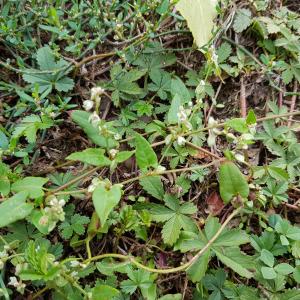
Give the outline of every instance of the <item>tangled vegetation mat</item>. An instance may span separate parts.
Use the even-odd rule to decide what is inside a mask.
[[[300,300],[300,145],[299,141],[300,21],[300,5],[298,0],[161,0],[86,0],[80,1],[9,0],[0,2],[0,215],[0,299],[107,300],[190,300],[256,300]]]

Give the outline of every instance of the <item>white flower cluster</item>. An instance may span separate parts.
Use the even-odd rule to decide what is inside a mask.
[[[45,207],[44,211],[44,215],[40,218],[39,223],[42,225],[48,225],[48,228],[49,232],[55,228],[57,222],[60,221],[64,221],[65,219],[65,214],[63,208],[65,205],[65,200],[61,199],[60,200],[58,199],[54,196],[50,196],[47,200],[48,200],[48,206]]]
[[[8,253],[10,249],[9,245],[5,245],[4,248],[4,250],[0,252],[0,270],[2,270],[7,259],[8,259],[9,255],[9,253]]]
[[[91,90],[91,99],[89,100],[85,100],[83,103],[83,108],[87,111],[91,111],[94,106],[94,104],[99,105],[101,100],[101,95],[106,91],[101,87],[93,87]]]
[[[10,277],[9,280],[8,285],[11,285],[16,288],[19,293],[23,294],[26,286],[21,280],[19,282],[18,279],[14,276],[12,277]]]
[[[98,178],[93,178],[92,181],[87,190],[90,194],[91,193],[96,189],[96,187],[103,181]]]
[[[188,130],[192,130],[192,126],[188,119],[191,113],[191,109],[186,109],[182,106],[179,106],[179,110],[177,114],[178,119],[179,123],[179,124],[183,124]],[[190,102],[189,105],[189,107],[192,107],[192,102]]]
[[[209,52],[212,63],[216,66],[218,66],[218,55],[217,55],[215,47],[213,45],[209,48]]]
[[[110,151],[109,149],[109,155],[111,159],[114,159],[119,151],[120,150],[115,149],[111,149]]]

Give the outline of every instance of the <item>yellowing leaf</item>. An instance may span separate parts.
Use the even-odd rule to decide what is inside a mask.
[[[200,48],[207,44],[212,37],[212,32],[214,24],[214,19],[217,14],[216,8],[215,8],[217,1],[213,0],[182,0],[175,6],[186,20],[188,25],[188,26],[192,33],[196,43],[199,48]]]

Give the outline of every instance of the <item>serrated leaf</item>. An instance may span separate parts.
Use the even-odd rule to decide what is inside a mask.
[[[112,163],[111,162],[104,154],[105,151],[103,149],[89,148],[83,151],[79,152],[75,152],[70,155],[65,159],[70,160],[75,160],[79,161],[96,166],[108,166]]]
[[[248,278],[254,277],[253,276],[253,274],[246,268],[250,268],[253,263],[253,261],[251,257],[244,254],[238,249],[240,248],[233,247],[232,248],[228,248],[222,249],[224,250],[214,248],[214,250],[218,258],[222,262],[241,276]]]
[[[226,162],[221,165],[219,175],[219,182],[220,194],[222,198],[225,203],[229,203],[235,196],[240,196],[245,199],[249,196],[249,187],[247,182],[244,176],[239,169],[234,163],[230,162]]]
[[[136,154],[135,152],[138,167],[142,170],[146,170],[147,168],[152,167],[156,168],[158,166],[158,162],[156,154],[147,140],[139,134],[136,134],[135,136],[136,152]]]
[[[107,285],[98,285],[92,289],[92,300],[111,300],[118,296],[120,292],[116,289],[111,286]]]
[[[43,196],[44,195],[43,186],[48,180],[47,178],[37,177],[26,177],[24,178],[19,180],[13,183],[11,187],[11,190],[15,192],[20,192],[25,191],[27,192],[29,197],[33,199],[35,199]]]
[[[163,200],[164,195],[164,191],[160,176],[148,176],[150,177],[146,177],[139,180],[140,184],[147,193],[148,193],[155,198],[161,200]]]
[[[212,33],[214,25],[214,18],[216,17],[217,13],[215,6],[217,5],[216,1],[210,0],[180,0],[176,6],[179,11],[187,21],[188,26],[192,33],[196,44],[200,48],[207,44],[212,37]]]
[[[119,202],[121,198],[121,187],[118,185],[113,185],[110,189],[106,189],[104,186],[100,185],[94,190],[92,197],[94,206],[97,213],[99,217],[101,224],[102,228],[104,226],[110,213],[113,209]]]
[[[250,10],[248,9],[244,9],[244,8],[238,10],[234,21],[233,27],[235,31],[235,32],[240,33],[245,30],[250,26],[252,22],[251,15],[252,15]]]
[[[181,228],[181,223],[180,216],[179,216],[175,214],[175,215],[164,224],[162,231],[162,235],[164,242],[170,245],[173,245],[177,240],[179,236]]]
[[[37,55],[37,61],[39,65],[40,69],[45,71],[47,70],[51,70],[55,69],[56,65],[54,56],[49,46],[46,46],[39,49],[38,48]]]
[[[210,251],[208,248],[204,254],[199,257],[186,271],[190,279],[195,283],[195,282],[199,282],[202,279],[206,272],[210,258]]]
[[[230,55],[232,51],[232,48],[230,44],[226,42],[223,42],[219,48],[218,48],[217,52],[218,58],[218,62],[219,64],[225,62]]]
[[[33,208],[33,204],[27,203],[26,204],[26,200],[28,195],[28,193],[23,191],[6,200],[0,204],[0,216],[1,214],[0,223],[0,228],[4,227],[19,220],[21,220],[25,218],[32,212]]]

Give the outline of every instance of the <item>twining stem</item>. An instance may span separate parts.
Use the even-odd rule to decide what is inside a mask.
[[[102,167],[97,166],[97,167],[94,168],[75,178],[66,183],[59,187],[55,189],[48,192],[47,195],[55,194],[56,193],[62,190],[63,190],[73,184],[80,180],[85,178],[97,171]]]
[[[198,253],[191,259],[186,263],[180,266],[172,268],[161,269],[153,268],[149,267],[138,262],[135,257],[119,254],[113,253],[109,253],[98,255],[84,261],[85,264],[89,264],[90,262],[100,260],[106,258],[115,258],[119,259],[126,260],[133,264],[137,267],[145,270],[152,273],[167,274],[179,272],[184,271],[193,265],[201,255],[203,255],[211,246],[220,235],[231,220],[241,211],[243,207],[239,207],[232,212],[227,218],[216,233]]]
[[[224,160],[226,159],[224,158],[220,158],[217,160],[215,160],[207,164],[200,165],[189,167],[183,168],[173,169],[157,172],[151,172],[143,174],[140,175],[121,182],[119,183],[123,185],[128,184],[146,177],[162,175],[172,173],[177,173],[190,171],[202,169],[209,167],[215,164]],[[59,191],[53,191],[49,192],[49,194],[60,195],[66,195],[78,193],[82,193],[87,192],[87,189],[78,189],[80,190],[66,191],[61,192]],[[96,167],[78,177],[73,179],[73,182],[76,178],[76,182],[77,181],[88,176],[94,172],[95,172]]]

